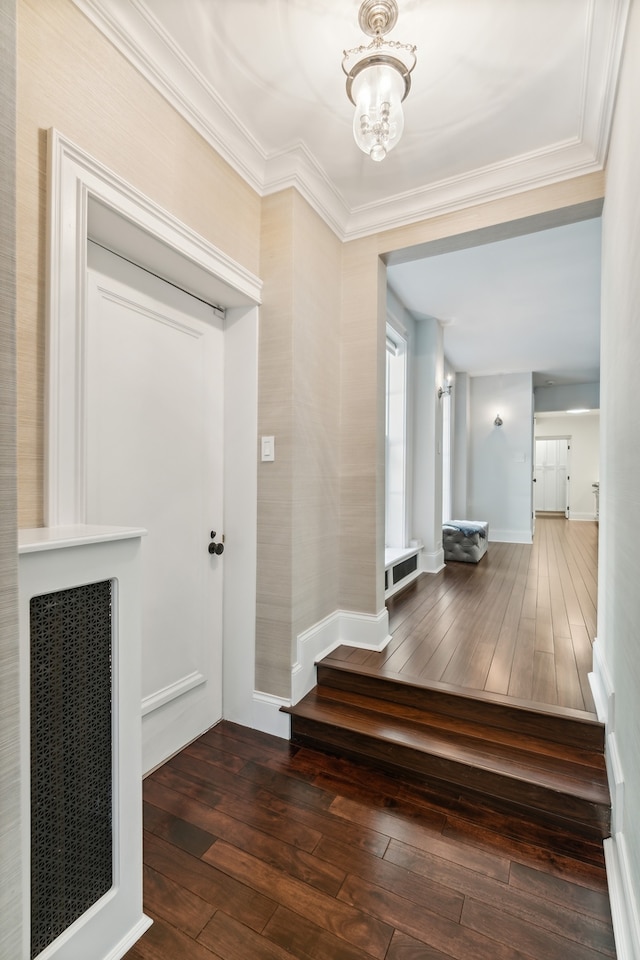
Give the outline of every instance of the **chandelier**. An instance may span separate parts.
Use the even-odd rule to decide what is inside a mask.
[[[409,92],[411,84],[411,73],[416,64],[416,46],[385,39],[397,22],[398,10],[396,0],[364,0],[359,11],[358,21],[363,32],[373,38],[370,43],[344,51],[342,68],[347,77],[346,86],[347,95],[355,107],[353,126],[354,137],[358,147],[375,161],[382,161],[390,150],[399,142],[404,126],[402,103]]]

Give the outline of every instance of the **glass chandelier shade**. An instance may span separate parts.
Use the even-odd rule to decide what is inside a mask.
[[[347,78],[346,85],[347,96],[355,106],[353,125],[354,138],[358,147],[375,161],[381,161],[398,144],[405,126],[402,104],[411,87],[411,73],[416,63],[415,46],[385,39],[384,35],[395,25],[397,18],[397,3],[393,0],[364,0],[359,11],[359,25],[373,40],[368,44],[344,51],[342,66]]]
[[[402,107],[405,85],[402,77],[397,68],[388,63],[378,62],[373,57],[373,62],[360,71],[354,78],[351,90],[351,95],[356,107],[354,116],[353,127],[354,138],[358,147],[375,161],[382,161],[390,150],[394,148],[401,138],[404,127],[404,115]]]

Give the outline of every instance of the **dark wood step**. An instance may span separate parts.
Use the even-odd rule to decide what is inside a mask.
[[[347,662],[343,659],[329,655],[317,664],[317,680],[319,685],[373,697],[495,727],[516,730],[521,734],[603,753],[604,749],[604,726],[594,714],[579,710],[549,706],[542,708],[525,701],[480,691],[471,691],[436,681],[418,684],[406,680],[398,674]]]
[[[298,704],[285,710],[291,715],[292,742],[367,762],[404,778],[454,794],[469,793],[526,819],[556,825],[563,830],[591,841],[609,835],[610,804],[602,752],[581,745],[562,744],[508,725],[499,728],[493,715],[490,723],[463,709],[460,715],[391,700],[389,690],[385,698],[319,685]]]

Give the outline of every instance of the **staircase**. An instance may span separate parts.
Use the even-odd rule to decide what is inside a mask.
[[[283,710],[291,715],[291,739],[294,743],[370,764],[445,800],[450,805],[473,804],[500,816],[502,822],[510,822],[519,836],[547,836],[549,845],[558,850],[558,836],[564,837],[563,847],[597,843],[609,835],[610,803],[604,760],[604,727],[588,713],[551,708],[540,710],[527,703],[465,691],[441,683],[422,687],[396,677],[385,677],[329,655],[318,664],[318,685],[299,703]]]

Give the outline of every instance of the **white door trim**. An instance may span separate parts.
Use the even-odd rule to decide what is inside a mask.
[[[257,479],[257,358],[258,312],[262,284],[259,279],[53,129],[49,131],[47,323],[46,446],[45,457],[45,521],[48,526],[83,524],[86,516],[85,385],[86,248],[89,237],[225,310],[225,435],[234,438],[224,451],[224,530],[226,535],[223,637],[223,717],[250,724],[254,688]]]

